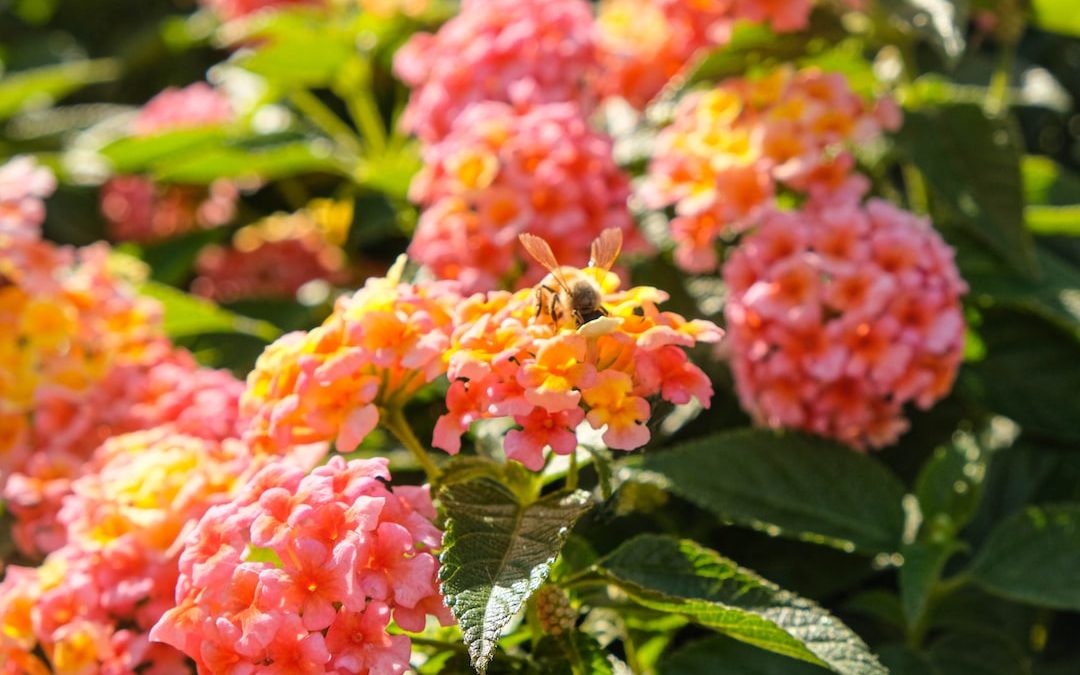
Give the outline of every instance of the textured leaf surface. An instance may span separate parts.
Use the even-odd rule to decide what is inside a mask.
[[[556,493],[529,505],[522,505],[513,493],[494,480],[482,478],[449,485],[442,490],[439,498],[448,518],[441,561],[442,592],[459,624],[474,666],[483,673],[493,656],[502,630],[529,597],[547,578],[551,565],[574,524],[592,505],[588,492]]]
[[[992,592],[1014,600],[1067,610],[1080,610],[1080,502],[1041,507],[1030,507],[1000,523],[991,533],[972,563],[971,573],[978,583]]]
[[[669,490],[726,519],[744,525],[762,528],[778,528],[781,535],[870,552],[891,552],[898,549],[905,519],[901,504],[905,488],[879,461],[840,445],[799,434],[779,434],[763,430],[735,430],[692,441],[670,451],[647,455],[643,467],[666,478]]]
[[[598,563],[597,572],[626,591],[636,602],[652,609],[681,614],[700,624],[739,640],[779,654],[823,666],[845,675],[883,675],[887,673],[861,639],[845,625],[817,604],[782,589],[695,542],[656,535],[641,535],[624,544]]]

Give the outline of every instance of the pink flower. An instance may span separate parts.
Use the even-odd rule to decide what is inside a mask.
[[[450,132],[458,116],[473,104],[485,101],[504,102],[522,110],[542,103],[567,102],[581,104],[588,108],[591,101],[585,86],[595,65],[591,10],[585,0],[465,0],[458,15],[446,23],[435,35],[422,33],[413,37],[395,56],[395,69],[399,77],[414,90],[401,125],[428,143],[440,140]]]
[[[32,241],[40,237],[39,229],[45,217],[44,199],[51,195],[56,186],[55,178],[47,168],[39,167],[34,158],[27,156],[19,156],[0,166],[0,245],[6,246],[5,239],[16,239]]]
[[[220,91],[203,82],[197,82],[183,88],[167,88],[150,100],[140,111],[133,124],[133,132],[137,135],[149,135],[165,131],[216,125],[230,121],[234,114],[227,97]]]
[[[398,625],[409,630],[421,630],[427,612],[449,621],[436,587],[437,561],[425,541],[438,542],[429,532],[434,509],[425,490],[406,489],[401,497],[389,489],[385,460],[345,460],[337,456],[307,475],[284,459],[265,466],[232,501],[209,511],[195,528],[181,557],[176,607],[165,613],[150,635],[183,651],[207,672],[283,673],[310,672],[367,673],[369,668],[384,668],[384,672],[403,672],[409,661],[410,645],[408,636],[389,636],[384,629],[400,607],[405,610]]]
[[[771,216],[739,246],[723,269],[732,295],[726,308],[736,388],[743,405],[759,423],[770,426],[798,428],[837,439],[859,449],[890,444],[908,427],[902,409],[909,401],[925,408],[949,392],[962,356],[964,325],[959,298],[967,289],[958,274],[950,250],[927,222],[877,199],[865,205],[810,202],[801,212]]]
[[[242,18],[259,12],[270,11],[281,8],[309,6],[322,7],[326,4],[325,0],[200,0],[200,4],[219,15],[225,21],[230,21]]]

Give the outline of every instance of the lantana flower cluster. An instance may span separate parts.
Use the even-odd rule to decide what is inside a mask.
[[[797,213],[774,213],[733,252],[722,273],[730,293],[725,313],[737,391],[742,404],[762,425],[802,429],[861,448],[891,444],[908,426],[903,407],[910,402],[925,410],[949,392],[963,354],[964,322],[959,298],[967,288],[958,273],[952,251],[926,221],[880,200],[871,200],[863,207],[856,203],[811,205]]]
[[[164,428],[114,436],[96,450],[82,477],[74,482],[58,519],[66,534],[64,546],[50,554],[38,568],[10,567],[0,585],[0,673],[96,673],[124,675],[142,672],[179,674],[189,672],[184,656],[171,647],[149,642],[148,631],[174,603],[180,548],[184,536],[210,506],[228,501],[251,473],[253,461],[246,447],[236,440],[219,442],[176,433]],[[43,653],[51,671],[33,653],[37,648]]]
[[[215,441],[238,437],[238,401],[244,385],[228,372],[199,367],[190,354],[161,341],[148,348],[138,361],[119,362],[87,390],[77,391],[61,386],[43,386],[37,391],[26,445],[30,455],[10,473],[1,492],[14,521],[12,535],[23,554],[33,556],[52,551],[64,545],[66,530],[56,517],[75,480],[94,469],[86,463],[100,444],[117,435],[152,428],[167,429],[175,433]]]
[[[780,67],[765,77],[729,79],[714,88],[687,96],[677,108],[674,122],[660,133],[641,196],[652,209],[674,205],[676,216],[671,225],[676,244],[675,261],[688,272],[708,272],[718,268],[715,243],[720,237],[747,229],[776,205],[774,196],[781,187],[805,194],[818,201],[858,201],[870,186],[866,178],[854,172],[855,160],[847,150],[852,144],[864,143],[900,125],[900,111],[889,97],[870,104],[851,90],[842,74]]]
[[[49,170],[43,167],[39,167],[31,157],[21,156],[13,159],[0,167],[0,242],[16,240],[37,240],[40,235],[40,229],[45,217],[45,210],[42,200],[52,194],[56,185],[55,178]]]
[[[641,109],[674,77],[706,49],[721,46],[730,40],[736,23],[741,20],[767,24],[778,33],[796,31],[807,27],[813,0],[602,0],[598,14],[598,50],[602,70],[596,86],[603,96],[619,96]]]
[[[111,239],[148,243],[187,233],[197,228],[208,229],[225,224],[233,218],[239,192],[236,184],[229,180],[219,179],[206,186],[159,184],[149,177],[140,175],[120,175],[112,178],[101,187],[100,204]],[[226,94],[205,83],[198,82],[181,89],[169,88],[158,94],[141,109],[132,122],[131,129],[134,137],[144,137],[171,131],[227,124],[235,115]]]
[[[386,627],[391,620],[405,630],[421,631],[429,614],[448,624],[452,621],[436,586],[437,561],[432,552],[441,542],[441,532],[430,523],[436,512],[425,488],[396,487],[392,492],[383,481],[390,479],[386,459],[346,461],[338,455],[308,475],[288,462],[275,462],[262,469],[233,501],[211,508],[191,534],[180,557],[175,607],[167,611],[151,633],[151,638],[175,646],[195,660],[201,672],[298,673],[404,673],[408,667],[411,646],[408,636],[388,634]]]
[[[386,277],[370,278],[355,295],[340,297],[331,316],[322,325],[310,331],[289,333],[269,346],[260,357],[248,378],[241,404],[247,427],[244,438],[257,450],[275,454],[292,446],[335,440],[338,451],[351,452],[379,423],[381,410],[398,410],[422,388],[445,372],[444,353],[450,343],[452,309],[462,298],[453,282],[422,284],[400,283],[400,264]]]
[[[708,408],[713,392],[709,378],[689,360],[685,350],[700,342],[717,341],[723,333],[713,324],[701,320],[688,321],[675,313],[659,311],[657,305],[667,299],[665,292],[646,286],[619,291],[619,276],[599,268],[576,269],[563,266],[562,273],[571,279],[580,274],[592,279],[603,292],[603,307],[610,314],[578,330],[568,315],[555,322],[549,314],[538,311],[537,295],[531,289],[475,295],[461,304],[456,313],[452,346],[449,352],[447,412],[436,422],[434,445],[454,455],[460,450],[460,437],[474,420],[509,417],[519,426],[506,435],[504,445],[507,456],[536,471],[543,466],[545,446],[564,456],[577,448],[576,428],[584,421],[600,432],[609,448],[631,451],[648,443],[651,403],[660,400],[683,405],[695,399]]]
[[[211,246],[204,248],[196,262],[197,276],[191,286],[193,292],[218,302],[228,302],[251,298],[271,298],[294,299],[301,288],[311,282],[320,281],[333,286],[344,285],[349,279],[346,256],[343,248],[352,216],[351,204],[314,204],[293,214],[277,214],[242,228],[235,233],[230,246]]]
[[[517,275],[521,284],[536,284],[546,271],[523,252],[516,237],[525,231],[548,239],[560,261],[572,265],[586,264],[590,243],[606,228],[623,230],[626,250],[640,250],[646,246],[635,228],[626,204],[630,189],[628,179],[613,161],[611,139],[590,129],[579,108],[571,104],[548,104],[519,113],[506,103],[476,103],[459,117],[454,129],[443,141],[424,149],[425,167],[411,185],[410,197],[425,206],[409,254],[432,269],[441,278],[458,280],[467,292],[496,288]]]
[[[519,107],[532,107],[543,103],[572,102],[588,110],[592,102],[587,86],[596,64],[592,12],[586,0],[463,0],[460,12],[435,34],[420,33],[414,36],[395,56],[395,73],[414,90],[402,120],[403,128],[415,134],[427,144],[439,141],[453,130],[456,117],[473,104],[486,101],[507,103]]]

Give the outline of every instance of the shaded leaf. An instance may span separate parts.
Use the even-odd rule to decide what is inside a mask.
[[[972,564],[970,572],[977,583],[993,593],[1022,602],[1061,609],[1080,610],[1080,502],[1039,507],[1031,506],[998,524],[981,548]]]
[[[941,577],[946,563],[961,547],[955,540],[917,542],[905,545],[902,550],[904,561],[899,574],[900,593],[903,612],[908,626],[913,626],[919,621],[926,609],[935,585]]]
[[[652,609],[680,614],[700,624],[739,640],[779,654],[826,667],[844,675],[887,673],[862,640],[841,622],[815,603],[783,590],[722,556],[691,541],[656,535],[641,535],[627,542],[599,562],[595,569],[603,577],[622,588],[635,602]]]
[[[658,675],[821,675],[829,671],[818,666],[788,658],[755,648],[727,637],[718,635],[693,642],[660,661],[657,670]]]
[[[960,674],[967,675],[1025,675],[1031,672],[1030,664],[1018,646],[1008,641],[982,635],[963,633],[955,633],[942,637],[929,647],[929,657],[936,670],[944,675]]]
[[[545,636],[536,647],[535,656],[545,675],[573,675],[578,674],[601,675],[610,675],[614,672],[606,653],[594,637],[580,631],[572,631],[558,636]]]
[[[882,7],[888,11],[890,19],[903,22],[908,30],[916,34],[926,41],[948,62],[955,63],[964,52],[968,17],[968,2],[964,0],[882,0]]]
[[[1032,276],[1037,272],[1033,239],[1024,227],[1023,200],[1020,175],[1020,150],[1014,129],[1008,121],[989,118],[976,104],[955,104],[908,112],[898,140],[928,180],[929,186],[939,200],[950,221],[990,247],[1019,272]]]
[[[987,452],[971,434],[956,436],[952,444],[938,448],[923,468],[916,482],[915,491],[924,523],[921,535],[940,538],[953,538],[975,515],[978,508],[989,457]]]
[[[878,461],[839,444],[796,433],[778,434],[770,431],[744,429],[720,433],[683,444],[672,450],[647,455],[642,467],[666,478],[666,488],[727,520],[762,529],[778,528],[781,535],[869,552],[892,552],[898,549],[905,519],[901,503],[906,488]]]
[[[75,61],[8,73],[0,79],[0,120],[5,119],[28,108],[47,107],[57,100],[87,85],[114,80],[120,75],[120,63],[111,59]]]
[[[590,496],[584,491],[554,494],[527,505],[521,504],[512,492],[489,477],[447,485],[438,495],[447,516],[440,570],[441,590],[460,627],[474,666],[483,674],[494,653],[502,630],[547,577],[551,566],[575,521],[592,506]]]

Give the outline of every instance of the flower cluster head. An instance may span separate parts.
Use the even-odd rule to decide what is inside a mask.
[[[238,403],[244,384],[227,372],[200,367],[188,352],[176,349],[162,341],[149,346],[138,359],[118,362],[99,380],[85,390],[74,390],[54,383],[39,388],[35,395],[32,419],[26,435],[26,449],[33,451],[13,470],[1,492],[15,521],[12,531],[15,543],[25,555],[34,556],[55,550],[65,543],[66,530],[56,516],[76,480],[95,469],[87,461],[110,436],[154,428],[215,442],[238,437]]]
[[[196,263],[197,278],[192,282],[192,292],[219,302],[227,302],[251,298],[276,298],[293,299],[304,285],[317,280],[337,287],[348,281],[347,260],[343,249],[352,215],[351,205],[345,203],[314,206],[291,214],[277,214],[236,231],[230,247],[210,246],[202,251]]]
[[[473,295],[457,308],[452,345],[449,352],[447,414],[440,417],[435,428],[434,445],[454,455],[460,450],[460,437],[474,420],[489,418],[511,418],[520,428],[508,432],[504,445],[508,456],[536,471],[543,466],[545,446],[562,455],[573,453],[577,446],[575,429],[584,421],[603,434],[604,442],[613,449],[632,450],[645,445],[651,436],[646,424],[651,416],[650,400],[660,399],[679,405],[695,398],[707,408],[713,393],[708,377],[689,361],[684,349],[719,339],[721,331],[710,322],[691,320],[656,308],[668,296],[656,288],[640,287],[619,291],[620,278],[601,265],[584,269],[562,266],[557,273],[566,284],[586,283],[596,288],[605,315],[579,326],[564,296],[557,297],[543,289]],[[544,282],[558,288],[553,278]]]
[[[679,104],[673,123],[661,132],[641,195],[652,209],[674,205],[676,217],[671,226],[676,245],[676,261],[689,272],[712,272],[719,264],[713,245],[719,237],[748,228],[774,206],[774,194],[781,187],[805,194],[817,201],[858,201],[869,187],[867,179],[854,173],[854,158],[844,149],[853,143],[862,143],[900,125],[899,111],[892,99],[882,99],[872,106],[850,89],[843,75],[811,69],[796,70],[783,66],[762,79],[730,79],[714,88],[689,95]]]
[[[444,25],[436,34],[417,34],[395,56],[395,69],[398,76],[414,90],[402,121],[404,129],[415,134],[428,143],[437,141],[450,132],[458,115],[472,104],[484,101],[506,102],[520,108],[554,102],[573,102],[588,108],[591,102],[586,85],[595,67],[592,12],[587,0],[464,0],[459,14]]]
[[[855,203],[812,205],[801,212],[773,214],[735,250],[722,273],[731,294],[725,312],[737,391],[743,405],[761,425],[802,429],[839,440],[859,449],[890,444],[907,428],[903,407],[911,401],[924,410],[950,391],[962,357],[964,323],[959,299],[966,289],[953,260],[953,252],[926,221],[880,200],[871,200],[863,207]]]
[[[49,555],[39,568],[10,567],[0,587],[0,661],[40,649],[54,672],[128,675],[149,667],[153,673],[187,673],[183,655],[171,647],[149,643],[148,632],[168,608],[173,608],[181,540],[210,506],[229,501],[253,470],[250,452],[237,440],[218,442],[175,433],[167,428],[113,436],[96,451],[84,476],[75,481],[58,519],[66,529],[67,544]],[[36,672],[28,668],[13,672]]]
[[[504,285],[526,265],[522,283],[536,283],[546,272],[519,248],[517,236],[525,231],[550,240],[559,259],[569,264],[585,265],[591,241],[606,227],[623,230],[627,249],[641,249],[646,245],[635,229],[627,207],[629,181],[613,160],[611,139],[590,129],[579,108],[571,104],[546,104],[521,113],[505,103],[476,103],[461,115],[447,138],[424,149],[425,167],[411,185],[411,198],[425,206],[409,254],[431,268],[438,277],[458,280],[466,291],[486,290]]]
[[[308,332],[291,332],[270,345],[258,359],[241,401],[241,412],[248,421],[244,437],[259,452],[278,453],[293,446],[335,440],[338,451],[350,453],[379,422],[380,410],[398,410],[423,387],[445,372],[444,352],[450,343],[451,313],[461,298],[454,283],[409,284],[399,281],[404,259],[386,277],[370,278],[354,295],[340,297],[331,316],[320,326]]]
[[[813,0],[602,0],[597,19],[597,40],[601,71],[596,85],[603,96],[620,96],[636,107],[643,107],[676,75],[705,49],[726,44],[730,39],[736,22],[742,20],[758,23],[767,23],[777,32],[797,31],[806,28]]]
[[[106,221],[109,235],[114,240],[144,243],[157,241],[186,233],[196,228],[207,229],[225,224],[233,218],[238,192],[236,184],[228,180],[217,180],[206,186],[158,184],[148,177],[137,175],[123,175],[112,178],[103,185],[100,197],[100,207]],[[131,125],[133,135],[141,137],[172,131],[218,125],[230,122],[235,117],[230,102],[224,93],[203,82],[199,82],[181,89],[169,88],[156,95],[139,111]]]
[[[45,216],[43,200],[55,191],[56,181],[49,169],[39,167],[32,157],[22,156],[12,159],[0,167],[0,246],[7,246],[9,240],[37,240],[40,236],[40,228]]]
[[[430,613],[449,625],[451,618],[436,587],[437,561],[432,552],[439,545],[442,533],[430,522],[436,513],[425,487],[399,487],[391,491],[384,481],[390,478],[385,459],[347,461],[337,456],[308,475],[291,463],[279,460],[261,469],[233,501],[210,508],[188,538],[180,559],[175,608],[169,609],[151,632],[152,639],[170,644],[193,658],[202,673],[403,673],[408,668],[411,646],[408,636],[387,633],[390,620],[406,631],[422,630]]]

